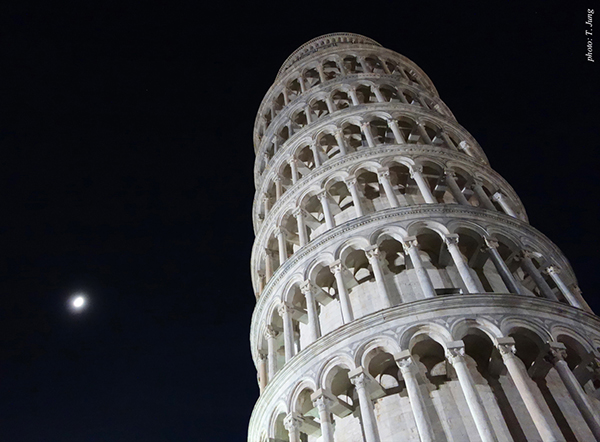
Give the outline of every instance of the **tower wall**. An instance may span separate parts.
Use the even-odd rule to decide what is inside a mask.
[[[440,441],[600,440],[597,350],[600,346],[600,325],[580,294],[573,271],[558,247],[528,223],[526,212],[516,192],[490,165],[481,147],[444,104],[428,76],[411,61],[368,38],[350,33],[324,35],[303,45],[286,60],[260,106],[254,129],[256,195],[252,211],[256,237],[251,258],[252,280],[257,302],[251,325],[251,346],[261,392],[250,422],[249,441],[333,442]]]

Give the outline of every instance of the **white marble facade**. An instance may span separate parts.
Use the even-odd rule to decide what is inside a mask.
[[[480,145],[456,120],[425,73],[410,60],[358,34],[338,33],[321,36],[301,46],[286,60],[260,106],[254,129],[256,195],[252,211],[256,236],[251,261],[253,285],[257,300],[251,327],[251,345],[261,393],[251,417],[248,442],[537,441],[600,441],[600,322],[582,298],[571,267],[556,245],[528,224],[526,212],[514,189],[490,166]]]

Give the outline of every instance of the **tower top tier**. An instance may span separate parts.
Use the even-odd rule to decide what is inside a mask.
[[[360,44],[381,47],[381,45],[372,39],[359,34],[339,32],[341,33],[334,33],[326,34],[311,40],[301,46],[296,50],[287,58],[278,72],[277,78],[290,68],[293,64],[306,57],[320,50],[346,44]]]

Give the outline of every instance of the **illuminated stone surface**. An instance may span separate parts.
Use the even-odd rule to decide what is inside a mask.
[[[305,44],[287,59],[260,107],[254,130],[256,195],[252,212],[256,237],[251,260],[253,284],[257,300],[251,328],[251,344],[261,392],[250,421],[248,442],[529,441],[600,440],[597,349],[600,345],[600,324],[581,296],[568,261],[550,240],[530,226],[519,197],[506,181],[491,168],[478,142],[457,122],[424,72],[410,60],[361,35],[341,33],[322,36]]]

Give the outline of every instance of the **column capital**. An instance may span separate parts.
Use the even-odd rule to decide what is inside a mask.
[[[260,361],[264,361],[266,360],[268,356],[267,354],[263,352],[259,352],[258,355],[259,362]]]
[[[453,245],[457,245],[459,241],[459,236],[456,234],[448,234],[450,235],[445,235],[444,240],[444,241],[448,246]]]
[[[306,280],[300,284],[300,287],[301,291],[305,296],[309,294],[314,294],[316,290],[316,286],[309,280]]]
[[[291,412],[284,418],[284,422],[283,422],[286,429],[291,432],[292,431],[299,431],[300,428],[304,420],[303,417],[296,413],[292,412]]]
[[[529,259],[538,257],[538,255],[537,253],[527,249],[523,249],[521,252],[523,258],[529,258]]]
[[[285,236],[286,232],[285,228],[281,227],[282,226],[277,226],[274,230],[274,235],[275,237],[279,237],[281,235]]]
[[[277,174],[273,177],[273,181],[276,182],[280,182],[281,180],[281,176],[278,174]]]
[[[295,218],[297,218],[301,216],[306,216],[306,211],[301,207],[295,207],[297,208],[293,209],[292,213]]]
[[[512,355],[516,354],[516,348],[514,338],[510,337],[497,338],[497,344],[496,346],[498,350],[502,357],[512,356]]]
[[[456,173],[454,169],[450,167],[449,167],[445,169],[445,172],[446,176],[449,176],[455,179],[456,177]]]
[[[341,261],[341,260],[338,259],[329,265],[330,269],[334,274],[334,275],[342,272],[345,268]]]
[[[550,275],[556,275],[560,274],[560,270],[557,266],[553,265],[552,265],[545,267],[545,272]]]
[[[562,360],[564,361],[567,356],[567,351],[565,345],[559,342],[549,342],[548,344],[547,353],[544,358],[545,360],[553,365]]]
[[[347,187],[352,187],[356,186],[357,182],[357,178],[353,176],[345,179],[344,182],[345,183]]]
[[[374,245],[369,247],[364,250],[366,255],[369,260],[369,261],[378,259],[381,255],[379,247],[376,245]]]
[[[265,336],[267,339],[272,338],[270,339],[278,338],[276,337],[280,334],[270,325],[268,325],[265,329],[265,333],[264,331]]]
[[[343,136],[343,129],[341,128],[336,128],[334,131],[334,136]]]
[[[465,352],[465,347],[464,343],[461,339],[460,341],[454,341],[447,344],[446,353],[446,357],[451,364],[453,365],[459,361],[464,360]]]
[[[283,302],[283,303],[279,305],[278,310],[279,315],[283,318],[285,315],[292,314],[295,310],[295,308],[291,305],[285,302]]]
[[[316,194],[317,198],[321,201],[326,200],[328,195],[326,189],[323,189]]]
[[[319,412],[323,411],[328,412],[330,408],[335,401],[332,394],[327,391],[321,389],[317,389],[311,396],[312,403],[318,408]]]
[[[388,178],[390,177],[390,173],[389,168],[385,167],[383,168],[381,168],[377,169],[377,173],[378,177],[382,178],[383,177]]]
[[[265,248],[265,253],[267,256],[272,258],[274,255],[274,253],[271,249]]]
[[[418,241],[416,236],[409,236],[404,238],[404,239],[401,243],[406,254],[412,248],[418,248]]]
[[[402,372],[403,372],[411,367],[410,366],[414,364],[414,360],[413,362],[412,356],[409,350],[404,350],[394,355],[395,360]]]
[[[370,122],[366,122],[364,121],[360,123],[360,127],[364,129],[365,128],[369,126],[370,124]]]
[[[357,367],[349,372],[348,374],[350,382],[358,388],[366,389],[368,384],[370,381],[370,377],[365,371],[362,367]]]
[[[497,249],[499,245],[499,243],[497,239],[489,237],[484,237],[485,247],[486,248],[490,249],[492,248]]]
[[[504,199],[506,197],[500,191],[496,191],[492,196],[492,200],[498,202]]]
[[[411,178],[415,178],[414,177],[415,174],[419,174],[423,172],[423,166],[419,164],[411,165],[409,169]]]
[[[290,166],[293,164],[294,165],[296,165],[298,161],[295,157],[291,157],[293,158],[289,158],[287,161]]]

